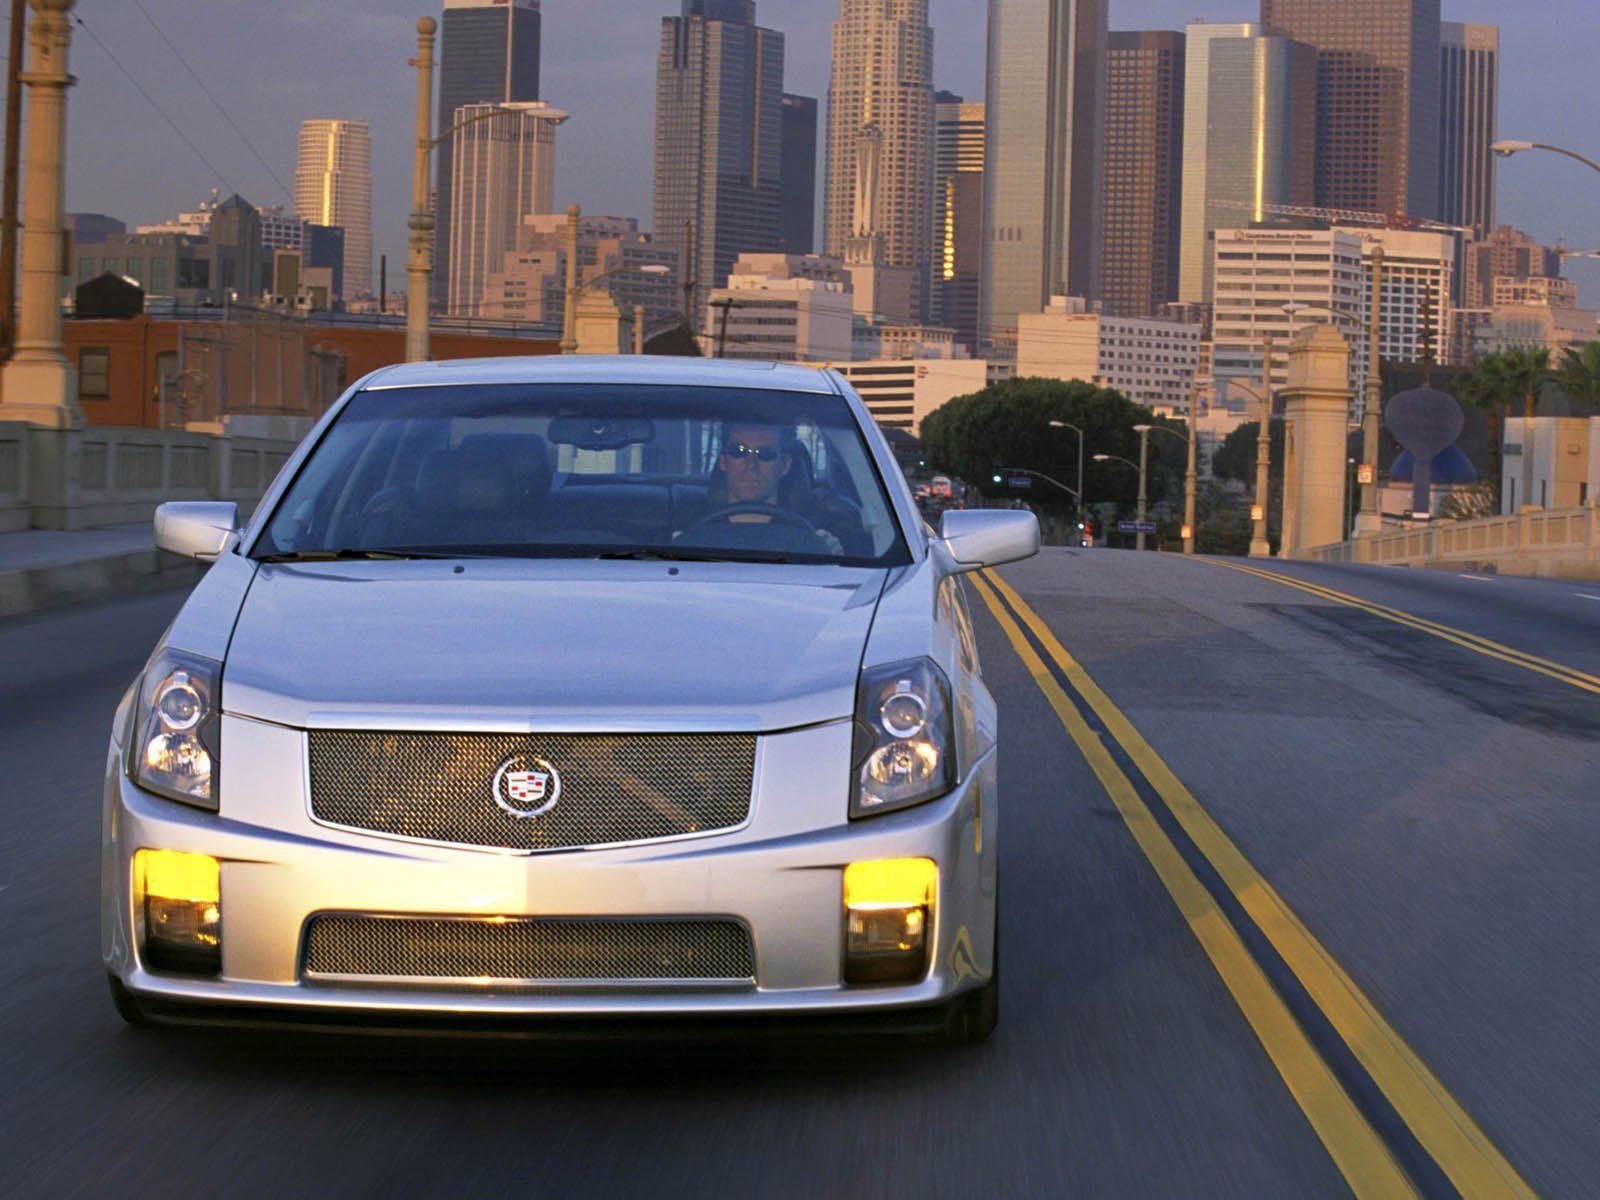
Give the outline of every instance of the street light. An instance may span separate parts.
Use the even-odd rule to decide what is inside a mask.
[[[1072,423],[1053,419],[1048,422],[1050,427],[1072,429],[1078,436],[1077,492],[1076,496],[1079,509],[1080,520],[1086,520],[1086,508],[1084,498],[1084,472],[1085,434],[1083,429]]]
[[[406,335],[406,362],[426,361],[429,356],[429,298],[435,218],[429,204],[428,172],[429,156],[436,147],[462,129],[479,122],[503,116],[509,110],[536,108],[537,102],[504,102],[489,110],[464,119],[438,135],[432,135],[432,83],[437,22],[429,16],[417,20],[418,56],[410,62],[418,71],[418,82],[413,179],[413,208],[407,222],[409,248]]]
[[[1225,377],[1229,385],[1241,388],[1261,403],[1263,413],[1258,430],[1257,449],[1257,471],[1255,501],[1252,512],[1253,532],[1249,552],[1249,557],[1271,557],[1271,552],[1267,532],[1267,518],[1269,489],[1271,393],[1269,373],[1265,393],[1232,377]]]
[[[1156,432],[1160,432],[1179,439],[1186,443],[1187,459],[1185,485],[1185,520],[1182,536],[1184,555],[1193,555],[1195,551],[1195,539],[1197,472],[1196,430],[1194,425],[1195,403],[1195,391],[1191,392],[1189,436],[1161,425],[1150,427]]]
[[[1509,157],[1516,153],[1533,150],[1541,150],[1561,154],[1574,159],[1600,173],[1600,165],[1583,155],[1567,149],[1548,144],[1518,140],[1501,140],[1492,143],[1491,150],[1500,157]]]
[[[1138,471],[1139,475],[1139,490],[1136,514],[1136,523],[1139,527],[1136,536],[1136,549],[1142,551],[1146,549],[1144,526],[1146,522],[1147,505],[1148,441],[1152,425],[1142,424],[1132,427],[1140,436],[1140,460],[1137,464],[1121,456],[1108,454],[1097,454],[1093,456],[1095,462],[1118,461]]]

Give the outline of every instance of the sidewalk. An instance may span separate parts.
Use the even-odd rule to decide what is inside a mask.
[[[62,605],[111,598],[197,582],[208,565],[155,549],[151,521],[70,532],[32,530],[0,534],[0,620]]]

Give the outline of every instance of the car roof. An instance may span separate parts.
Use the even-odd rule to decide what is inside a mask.
[[[651,356],[548,355],[449,360],[398,365],[376,371],[363,385],[369,390],[405,387],[486,384],[626,384],[739,388],[827,393],[838,391],[823,369],[791,364]]]

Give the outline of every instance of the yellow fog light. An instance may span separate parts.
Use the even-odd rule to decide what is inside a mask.
[[[220,974],[220,862],[211,856],[164,850],[141,849],[135,853],[133,868],[135,900],[143,919],[143,958],[152,969],[195,974]]]
[[[936,899],[939,870],[932,860],[919,858],[870,861],[847,865],[843,877],[843,902],[845,921],[844,980],[848,983],[906,982],[922,977],[930,960],[928,935]]]

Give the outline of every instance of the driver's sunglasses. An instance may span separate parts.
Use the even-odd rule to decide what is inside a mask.
[[[725,446],[723,451],[730,459],[741,460],[752,457],[763,463],[770,463],[779,459],[783,452],[780,447],[758,447],[739,442],[735,442]]]

